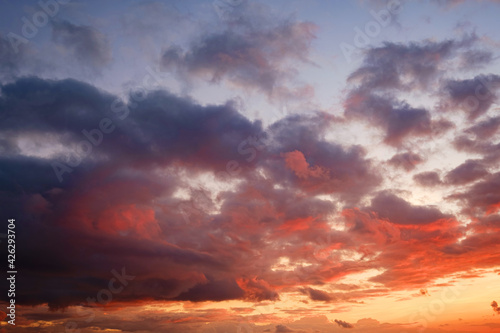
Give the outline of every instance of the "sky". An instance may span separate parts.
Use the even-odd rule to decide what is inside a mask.
[[[2,278],[0,332],[269,333],[377,332],[387,333],[500,332],[500,107],[497,96],[500,92],[500,0],[354,0],[350,1],[302,0],[171,0],[167,1],[113,0],[62,0],[18,1],[0,0],[0,177]],[[9,219],[15,219],[15,297],[8,296],[8,229]],[[8,304],[15,299],[15,326],[10,323]]]

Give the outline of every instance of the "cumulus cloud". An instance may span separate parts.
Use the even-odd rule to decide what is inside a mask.
[[[370,48],[366,54],[363,61],[363,65],[351,74],[348,80],[353,83],[357,83],[364,89],[371,90],[398,89],[396,90],[424,89],[437,77],[441,70],[440,65],[446,60],[456,56],[459,51],[470,47],[478,40],[475,35],[466,36],[461,40],[447,40],[442,42],[428,41],[424,41],[417,43],[399,44],[386,42],[383,46],[379,47]]]
[[[9,153],[2,156],[3,171],[0,180],[4,190],[0,195],[8,204],[4,217],[15,215],[27,222],[20,227],[27,237],[43,237],[51,247],[32,242],[18,253],[30,274],[19,280],[28,287],[19,292],[19,303],[33,305],[47,303],[52,310],[78,304],[104,287],[110,278],[111,270],[124,268],[128,274],[136,276],[132,286],[116,296],[116,302],[131,302],[149,299],[160,301],[219,301],[235,299],[251,301],[279,300],[276,286],[295,286],[300,280],[289,279],[287,273],[271,271],[282,251],[293,260],[319,260],[313,252],[300,250],[303,240],[326,247],[331,245],[320,240],[327,228],[327,217],[336,210],[336,203],[301,193],[336,193],[349,200],[357,200],[381,181],[360,147],[345,147],[323,139],[330,120],[324,113],[306,117],[288,117],[264,130],[260,122],[248,120],[230,104],[201,106],[191,100],[175,96],[165,91],[149,91],[138,100],[134,91],[125,101],[91,85],[74,80],[45,80],[37,78],[24,78],[3,86],[0,98],[0,133],[6,142],[4,147]],[[202,189],[192,189],[189,199],[174,196],[179,188],[188,188],[184,175],[195,176],[209,173],[216,182],[240,181],[234,189],[222,190],[215,199]],[[28,141],[35,143],[39,135],[65,141],[61,151],[48,150],[35,153],[22,143]],[[111,132],[96,134],[103,118],[115,127]],[[321,267],[316,265],[305,280],[319,278]],[[74,279],[64,279],[65,275],[87,266],[91,268],[84,273],[73,273]],[[55,162],[67,167],[59,178],[53,166]],[[91,152],[80,151],[82,141],[93,147]],[[275,249],[276,238],[285,240],[283,249]],[[344,243],[346,235],[337,234],[330,238]],[[252,278],[256,265],[263,268],[258,277]],[[50,273],[53,286],[40,277]],[[192,199],[197,192],[204,193],[203,200]],[[298,132],[302,132],[302,140],[291,140]],[[220,209],[214,212],[214,199],[219,201]],[[323,170],[325,176],[317,177],[316,170]],[[39,253],[41,258],[30,257],[28,253]],[[87,248],[85,256],[77,250],[83,247]],[[238,168],[227,166],[232,160]],[[266,175],[276,175],[271,182]],[[226,177],[219,176],[221,171],[228,173]],[[52,232],[44,229],[50,223]],[[201,232],[191,233],[195,226]],[[178,209],[186,204],[189,210]]]
[[[438,281],[466,268],[484,270],[496,267],[500,261],[499,240],[500,177],[498,171],[500,118],[494,114],[499,78],[494,74],[470,74],[480,68],[489,68],[495,57],[474,34],[460,38],[403,43],[383,43],[364,49],[365,58],[349,75],[341,110],[309,109],[277,119],[267,126],[243,113],[244,109],[234,102],[206,103],[206,85],[195,95],[202,100],[176,95],[167,89],[115,92],[75,79],[21,78],[38,40],[14,56],[4,35],[0,36],[0,166],[0,198],[4,204],[0,216],[4,220],[13,216],[21,222],[15,227],[24,240],[16,253],[25,273],[17,277],[16,303],[24,325],[36,332],[35,321],[49,321],[55,326],[81,317],[80,310],[96,313],[92,323],[80,321],[81,330],[166,331],[236,331],[243,319],[257,322],[242,327],[269,332],[319,332],[345,328],[374,331],[402,328],[365,317],[353,324],[309,314],[334,307],[343,312],[350,303],[362,303],[368,297],[387,297],[394,291],[415,290],[422,296]],[[246,93],[263,93],[263,103],[313,97],[317,86],[299,82],[298,70],[323,56],[313,50],[317,25],[292,18],[279,18],[252,1],[225,1],[222,16],[217,7],[205,17],[218,16],[216,26],[209,25],[200,34],[185,6],[174,8],[153,1],[132,6],[138,13],[121,17],[120,35],[133,34],[136,59],[160,57],[161,68],[177,75],[180,81],[221,85],[228,94],[235,88]],[[67,21],[51,22],[53,51],[65,54],[74,67],[101,73],[113,65],[111,34]],[[454,148],[467,156],[462,164],[426,171],[450,136]],[[118,273],[131,277],[125,289],[113,295],[113,302],[103,307],[84,301],[101,296]],[[406,190],[414,184],[434,190],[431,197],[449,195],[442,206],[414,202]],[[358,129],[358,121],[369,125],[368,131],[347,137],[344,130]],[[277,326],[277,313],[301,318]],[[354,273],[369,277],[355,284],[348,282]],[[403,177],[394,184],[388,169]],[[156,39],[169,26],[178,24],[177,28]],[[472,97],[479,101],[474,108],[466,108]],[[179,309],[158,314],[157,307]],[[300,306],[286,307],[289,298]],[[463,114],[449,113],[463,107]],[[461,280],[477,276],[461,274]],[[140,318],[130,315],[140,309]]]
[[[291,20],[261,24],[251,23],[251,30],[247,25],[249,20],[237,20],[228,30],[206,34],[193,41],[187,50],[177,46],[170,46],[161,55],[161,66],[166,70],[176,72],[181,77],[198,77],[213,83],[218,83],[225,80],[237,85],[259,90],[271,97],[290,96],[294,87],[290,85],[290,81],[295,75],[289,64],[296,62],[307,63],[311,43],[315,36],[316,25],[308,22],[295,22]],[[311,89],[300,88],[307,96]],[[237,30],[233,25],[239,26]]]
[[[466,34],[458,39],[451,39],[439,42],[427,40],[410,43],[386,43],[382,46],[369,48],[365,53],[362,64],[349,75],[348,82],[350,88],[344,103],[344,114],[348,120],[365,121],[376,126],[385,133],[384,142],[393,146],[400,147],[413,138],[433,138],[438,137],[456,125],[429,107],[415,106],[399,96],[404,96],[408,92],[435,95],[439,100],[437,107],[440,111],[462,109],[471,121],[486,113],[496,100],[496,92],[498,88],[497,75],[479,75],[471,79],[463,79],[447,78],[447,68],[454,68],[459,61],[463,71],[475,69],[484,65],[491,64],[493,60],[491,52],[480,48],[480,39],[474,34]],[[431,87],[442,87],[436,95]]]

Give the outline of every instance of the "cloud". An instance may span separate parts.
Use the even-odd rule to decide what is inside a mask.
[[[7,37],[0,33],[0,78],[11,78],[19,73],[24,64],[24,59],[26,56],[27,47],[23,42],[17,45],[15,41],[11,40]],[[16,50],[13,45],[16,45],[17,51]]]
[[[219,301],[235,299],[241,298],[244,296],[244,292],[238,285],[235,281],[227,280],[221,280],[217,281],[210,281],[207,283],[198,284],[189,289],[189,290],[178,295],[175,299],[176,300],[203,301]]]
[[[197,332],[204,331],[328,332],[347,328],[363,331],[401,331],[407,324],[389,324],[366,318],[350,323],[312,314],[347,311],[371,298],[385,299],[412,289],[424,296],[447,280],[470,279],[498,266],[500,221],[498,117],[495,113],[498,77],[492,74],[476,75],[471,72],[494,64],[494,53],[484,47],[486,38],[469,35],[461,38],[403,43],[384,43],[364,49],[365,59],[350,74],[345,91],[344,110],[319,107],[304,108],[266,125],[245,114],[269,102],[314,99],[315,87],[328,90],[328,85],[302,83],[300,73],[313,81],[328,70],[322,50],[313,51],[318,26],[278,13],[254,1],[219,0],[177,7],[149,1],[121,8],[129,14],[113,10],[112,19],[117,25],[56,21],[15,55],[5,35],[0,36],[0,181],[1,219],[17,218],[16,230],[22,242],[16,254],[24,272],[17,277],[16,304],[20,329],[35,332],[43,326],[57,330],[69,320],[78,320],[80,330]],[[101,73],[144,61],[152,61],[179,77],[164,84],[201,84],[195,94],[201,101],[162,89],[119,91],[121,77],[134,78],[132,66],[110,78],[98,78],[95,84],[74,79],[18,78],[27,73],[43,73],[53,78],[66,77],[68,70]],[[231,88],[241,88],[253,99],[246,110],[239,102],[205,103],[234,93]],[[439,169],[426,168],[444,157],[463,158],[458,164]],[[35,71],[39,52],[61,64]],[[464,109],[464,114],[451,113],[466,102],[469,95],[480,101],[477,110]],[[96,315],[89,323],[82,320],[81,311]],[[117,279],[117,272],[132,277],[126,284]],[[477,82],[487,82],[491,90],[473,88]],[[112,301],[103,306],[96,301],[112,294]],[[459,153],[446,151],[450,137]],[[413,186],[420,186],[417,197],[406,193]],[[116,48],[126,57],[113,63]],[[69,6],[63,15],[75,15],[75,6]],[[331,73],[342,79],[344,68]],[[356,276],[365,276],[364,280],[351,284]],[[425,196],[440,204],[435,207]],[[76,16],[86,19],[85,11]],[[304,9],[296,4],[289,8]]]
[[[389,161],[388,159],[388,164],[394,166],[392,167],[400,168],[404,169],[406,171],[410,171],[414,169],[419,164],[425,161],[424,160],[419,154],[418,154],[410,152],[404,152],[406,153],[401,153],[395,154]]]
[[[490,63],[494,60],[492,52],[483,50],[468,50],[461,54],[460,58],[461,66],[469,68],[480,68]]]
[[[429,293],[427,289],[420,289],[420,294],[425,296],[429,296]]]
[[[4,190],[0,195],[10,205],[1,215],[25,218],[24,230],[27,238],[43,237],[49,245],[41,249],[36,241],[18,253],[31,273],[19,282],[40,289],[38,293],[30,287],[19,295],[20,303],[33,304],[48,303],[52,309],[80,303],[103,288],[111,277],[110,270],[124,267],[133,274],[148,265],[155,268],[151,274],[140,275],[134,282],[134,287],[116,296],[116,300],[131,301],[147,299],[204,301],[242,298],[277,298],[276,293],[262,283],[251,285],[248,296],[236,283],[239,273],[224,275],[229,263],[223,264],[213,247],[217,246],[206,233],[196,241],[188,230],[178,205],[184,201],[171,196],[181,184],[177,171],[163,172],[181,161],[185,172],[202,170],[214,173],[224,170],[229,160],[243,161],[246,156],[238,153],[238,146],[250,136],[262,133],[260,125],[247,120],[228,105],[202,107],[188,100],[157,92],[146,96],[139,102],[122,103],[118,113],[111,110],[118,98],[75,80],[52,81],[33,78],[26,78],[3,86],[0,100],[1,134],[9,144],[9,154],[2,156],[3,171],[0,178]],[[94,145],[93,152],[82,157],[81,162],[64,175],[60,183],[51,164],[56,161],[66,164],[65,153],[75,157],[72,147],[80,141],[91,140],[81,132],[96,129],[103,118],[111,118],[117,129],[111,133],[101,133],[101,143]],[[67,149],[64,154],[48,150],[39,157],[19,147],[20,143],[38,135],[65,141]],[[78,267],[93,267],[84,274],[74,274],[74,279],[67,280],[62,277]],[[37,278],[50,273],[60,293],[46,286],[46,280]],[[26,256],[30,253],[38,253],[42,256],[35,260]],[[77,249],[87,247],[89,256],[80,254]],[[163,269],[153,262],[162,257]],[[196,250],[194,244],[203,244],[204,250]],[[42,258],[51,258],[51,262],[37,263]],[[57,254],[58,245],[67,249]],[[163,240],[167,229],[170,241]],[[181,238],[189,244],[177,245]],[[43,231],[50,223],[52,232]],[[106,257],[103,261],[93,262],[102,256]],[[105,196],[105,202],[96,199]],[[221,253],[226,251],[221,243]],[[192,216],[193,224],[198,217]],[[15,130],[16,135],[7,135]],[[129,140],[123,141],[124,134]]]
[[[393,223],[405,225],[410,224],[414,224],[418,225],[432,223],[440,219],[446,218],[448,215],[443,214],[439,209],[431,206],[418,206],[412,205],[403,199],[387,191],[384,191],[377,194],[371,201],[371,206],[367,208],[377,213],[379,217],[387,220]]]
[[[469,120],[473,120],[486,113],[497,99],[496,92],[500,87],[500,76],[492,74],[488,75],[481,75],[477,76],[472,79],[460,80],[448,80],[443,84],[444,98],[443,104],[446,110],[454,110],[459,109],[464,111],[467,115]]]
[[[389,145],[400,146],[404,140],[411,136],[420,137],[427,137],[440,134],[452,127],[450,122],[442,119],[438,120],[433,120],[429,111],[424,108],[415,108],[411,106],[406,102],[398,101],[389,96],[381,96],[373,93],[363,88],[364,89],[355,89],[350,92],[345,102],[345,115],[348,119],[355,120],[363,120],[375,125],[385,132],[384,142]]]
[[[497,312],[495,313],[500,314],[500,308],[497,303],[496,301],[492,301],[491,306],[494,312]]]
[[[451,9],[456,7],[467,2],[464,0],[431,0],[435,3],[440,5],[441,6],[445,7],[445,9]],[[499,1],[497,0],[478,0],[478,2],[486,2],[499,3]]]
[[[111,62],[112,58],[112,52],[107,37],[97,30],[89,26],[83,25],[77,25],[67,21],[52,21],[52,37],[55,42],[65,48],[66,51],[82,65],[91,69],[94,71],[99,72]]]
[[[327,171],[318,166],[310,167],[305,158],[302,152],[298,151],[297,149],[292,152],[284,153],[285,161],[287,168],[291,169],[299,178],[307,178],[311,177],[316,178],[327,178],[326,172]]]
[[[360,146],[343,147],[339,144],[325,140],[324,136],[330,124],[337,120],[323,112],[311,115],[291,115],[276,122],[269,127],[269,149],[274,154],[280,156],[279,160],[271,159],[267,162],[270,170],[277,181],[298,186],[306,192],[319,194],[326,193],[339,193],[344,200],[355,203],[360,197],[380,183],[380,177],[377,171],[372,165],[371,161],[365,158],[365,150]]]
[[[333,299],[327,292],[307,287],[302,289],[301,292],[309,296],[311,300],[316,301],[321,301],[328,302],[333,300]]]
[[[234,22],[240,29],[233,28],[222,31],[206,34],[200,37],[191,44],[189,49],[185,50],[177,46],[171,46],[162,53],[161,60],[161,65],[163,69],[175,72],[181,77],[198,77],[213,83],[218,83],[225,80],[237,85],[261,91],[270,96],[279,96],[292,90],[289,82],[295,75],[288,65],[295,62],[304,63],[309,62],[308,57],[311,42],[315,37],[314,33],[316,28],[314,24],[306,22],[294,22],[290,20],[256,25],[251,29],[247,28],[245,20]]]
[[[489,174],[488,170],[483,163],[477,160],[467,160],[462,164],[457,167],[446,174],[445,179],[446,182],[453,185],[461,185],[473,182],[484,177]]]
[[[407,90],[418,88],[425,89],[431,82],[437,78],[441,70],[440,65],[445,61],[456,56],[459,51],[471,47],[477,40],[476,35],[469,35],[460,40],[448,40],[440,42],[429,41],[427,40],[418,43],[414,42],[406,44],[385,42],[383,46],[370,48],[366,53],[361,67],[356,70],[349,76],[348,81],[352,83],[357,83],[364,90],[384,90],[388,89]]]
[[[481,140],[485,140],[490,138],[497,132],[500,127],[500,116],[495,117],[490,117],[484,120],[479,122],[465,130],[466,133],[470,133],[474,135]]]
[[[280,324],[275,326],[277,327],[276,328],[275,332],[278,333],[282,333],[293,332],[295,331],[291,329],[284,325]]]
[[[420,185],[426,187],[433,187],[442,184],[442,181],[438,173],[434,171],[427,171],[429,172],[424,172],[416,174],[413,177],[414,181],[418,183]]]
[[[200,106],[191,100],[175,96],[165,91],[151,91],[139,96],[134,92],[124,101],[91,85],[74,80],[45,80],[37,78],[25,78],[2,86],[0,98],[1,135],[8,153],[2,156],[1,197],[8,205],[1,216],[15,216],[26,221],[19,229],[28,239],[45,238],[43,249],[35,240],[18,252],[28,274],[18,281],[27,287],[19,292],[19,303],[30,305],[47,304],[52,310],[77,305],[105,288],[112,277],[111,270],[124,268],[128,274],[136,276],[130,286],[112,298],[117,302],[139,302],[144,300],[204,302],[235,299],[250,301],[278,300],[278,289],[296,287],[300,281],[323,279],[321,265],[313,266],[314,270],[294,280],[287,271],[276,272],[271,269],[283,250],[290,259],[323,262],[317,252],[303,249],[304,242],[326,248],[333,246],[324,240],[328,216],[336,211],[337,203],[302,193],[337,193],[347,200],[356,201],[379,183],[380,178],[359,147],[346,147],[323,139],[330,123],[336,119],[321,113],[308,116],[292,116],[277,122],[264,130],[259,122],[252,122],[235,110],[232,104]],[[217,194],[189,184],[188,178],[206,174],[223,187]],[[81,160],[58,180],[53,168],[54,161],[64,164]],[[219,177],[229,161],[237,162],[240,171],[223,178]],[[96,134],[102,119],[109,119],[115,128],[112,132]],[[331,232],[330,238],[341,244],[347,241],[346,235]],[[50,138],[54,144],[50,150],[37,141],[39,137]],[[82,141],[92,145],[92,153],[77,152]],[[326,178],[315,178],[314,165],[324,171]],[[179,198],[175,194],[181,188],[188,191],[189,198]],[[188,204],[187,219],[179,207]],[[66,143],[56,150],[52,149],[61,139]],[[233,180],[239,181],[233,188],[224,185]],[[262,269],[256,278],[255,269],[258,265]],[[84,274],[78,267],[90,267]],[[41,276],[50,276],[51,285]],[[305,172],[306,179],[294,172]],[[343,274],[339,271],[327,273],[333,275]],[[65,279],[66,274],[72,274],[73,279]],[[195,193],[204,193],[200,200]],[[305,158],[309,167],[303,169]],[[301,141],[295,137],[301,132]]]
[[[266,281],[255,279],[241,279],[237,282],[244,291],[245,289],[245,294],[248,299],[254,301],[259,301],[270,300],[274,301],[279,300],[279,294],[274,290],[272,288]]]
[[[496,99],[497,80],[496,75],[480,75],[472,79],[460,80],[446,78],[447,68],[456,68],[456,62],[460,62],[462,70],[471,70],[493,62],[492,52],[476,48],[480,40],[475,34],[465,34],[459,39],[450,39],[439,42],[427,40],[409,43],[384,43],[383,46],[369,48],[366,52],[361,66],[352,72],[348,78],[348,92],[344,104],[344,115],[349,120],[364,121],[379,128],[384,134],[384,144],[400,147],[413,138],[436,138],[455,126],[454,123],[438,114],[431,107],[415,106],[404,99],[410,91],[412,94],[433,95],[440,99],[437,109],[446,110],[464,109],[471,120],[485,113]],[[431,88],[441,86],[437,95]]]
[[[470,212],[477,211],[482,211],[488,214],[496,212],[500,207],[500,195],[497,190],[500,185],[500,173],[497,172],[486,177],[482,180],[474,184],[465,191],[460,193],[456,193],[449,196],[449,199],[456,199],[463,200],[466,205],[465,209],[469,210]]]
[[[341,320],[335,319],[334,322],[338,324],[340,327],[345,328],[353,328],[355,327],[351,324],[347,322]]]
[[[20,77],[34,74],[39,75],[48,71],[54,70],[54,67],[46,58],[42,57],[40,50],[35,47],[28,39],[18,35],[10,35],[10,33],[5,35],[0,31],[0,80],[3,82],[11,82]]]

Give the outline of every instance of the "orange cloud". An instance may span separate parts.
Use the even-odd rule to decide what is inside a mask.
[[[317,178],[327,178],[327,170],[319,166],[310,166],[306,160],[304,154],[300,151],[296,150],[291,152],[285,153],[283,155],[285,158],[286,166],[296,174],[300,178],[310,178],[308,177]]]

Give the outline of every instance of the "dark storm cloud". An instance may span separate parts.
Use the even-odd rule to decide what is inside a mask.
[[[419,185],[426,187],[433,187],[442,184],[442,181],[438,173],[434,171],[427,171],[429,172],[424,172],[417,174],[414,175],[413,178]]]
[[[96,71],[100,71],[112,61],[112,52],[107,37],[97,30],[89,26],[83,25],[77,25],[67,21],[52,21],[52,37],[55,42],[65,47],[68,52],[82,65],[90,68]]]
[[[113,100],[112,96],[103,92],[89,84],[71,79],[61,80],[45,80],[34,77],[19,79],[12,83],[1,86],[0,107],[0,130],[4,131],[11,130],[21,132],[71,133],[76,135],[83,129],[95,127],[108,111]]]
[[[241,144],[250,137],[261,138],[265,135],[261,128],[260,122],[252,122],[236,111],[231,105],[199,107],[193,101],[180,99],[162,91],[149,93],[144,100],[137,103],[137,107],[131,111],[131,117],[121,127],[127,134],[129,142],[127,149],[134,149],[139,155],[141,150],[156,159],[170,161],[174,159],[180,159],[185,163],[189,163],[203,167],[210,165],[220,170],[224,169],[228,161],[241,159],[248,156],[242,154],[237,150],[242,149]],[[245,148],[251,147],[244,144]]]
[[[367,208],[377,213],[380,218],[386,219],[393,223],[404,225],[412,224],[419,225],[431,223],[443,218],[447,218],[447,215],[443,214],[439,209],[432,206],[418,206],[412,205],[403,199],[387,191],[383,191],[376,195],[371,202],[371,206]]]
[[[484,177],[489,174],[488,170],[485,166],[481,161],[475,160],[467,160],[462,164],[457,167],[446,174],[445,179],[446,182],[453,185],[461,185],[476,181],[477,180]]]
[[[162,91],[152,92],[140,98],[133,92],[128,103],[120,102],[117,98],[103,92],[90,85],[73,80],[52,81],[35,78],[23,78],[11,84],[2,86],[2,95],[0,99],[0,131],[15,131],[18,136],[42,133],[64,137],[67,145],[76,144],[82,140],[89,140],[89,133],[96,129],[104,118],[110,119],[116,130],[110,134],[104,134],[100,144],[96,145],[96,151],[124,160],[137,159],[139,156],[147,160],[161,160],[166,163],[179,159],[192,164],[205,167],[209,165],[223,171],[228,161],[241,158],[238,148],[241,143],[250,136],[263,136],[259,123],[252,123],[233,109],[230,105],[201,107],[186,99],[181,99]],[[12,138],[5,143],[6,149],[15,150]],[[214,135],[222,137],[213,142]],[[98,135],[92,134],[94,140],[98,140]]]
[[[79,304],[106,288],[115,270],[123,269],[135,279],[122,292],[113,296],[117,302],[132,302],[147,299],[167,301],[182,300],[199,301],[237,299],[251,301],[278,300],[279,296],[274,286],[295,286],[286,277],[271,270],[276,258],[286,254],[293,260],[318,260],[309,251],[301,250],[301,242],[318,243],[326,227],[327,216],[336,210],[336,203],[301,194],[308,191],[312,193],[337,193],[347,200],[355,201],[379,184],[380,178],[360,147],[345,147],[323,139],[334,117],[321,113],[308,116],[292,116],[277,122],[264,131],[259,122],[252,122],[237,112],[231,104],[216,106],[200,106],[191,100],[174,96],[164,91],[152,91],[140,95],[132,91],[128,101],[123,101],[90,85],[73,80],[52,81],[35,78],[25,78],[1,87],[0,106],[0,133],[6,142],[2,146],[9,152],[1,158],[0,182],[2,186],[1,197],[8,205],[2,212],[3,219],[15,216],[24,222],[18,227],[27,245],[17,252],[27,274],[19,279],[20,291],[17,299],[21,304],[34,305],[47,303],[52,310]],[[213,204],[211,197],[196,207],[197,212],[184,219],[178,204],[192,202],[172,196],[178,188],[188,188],[180,172],[190,175],[200,172],[219,173],[231,160],[239,161],[242,172],[232,175],[241,182],[234,190],[221,192],[218,199],[221,204],[219,213],[207,212]],[[45,157],[27,157],[18,140],[37,140],[37,135],[63,142],[70,153],[77,142],[96,140],[95,131],[91,139],[81,131],[96,130],[104,117],[110,119],[116,128],[110,133],[102,133],[101,142],[59,183],[52,167],[53,161],[68,162],[50,149]],[[256,171],[257,167],[276,178],[271,182]],[[263,258],[255,253],[254,248],[268,251],[269,255]],[[247,278],[255,275],[255,267],[261,267],[261,278]],[[332,238],[345,243],[345,237],[334,233]],[[282,247],[275,248],[282,236],[286,241]],[[259,147],[247,152],[260,137]],[[275,183],[281,183],[282,189],[274,188]]]
[[[258,88],[269,96],[282,92],[286,80],[293,76],[287,65],[289,61],[307,62],[311,41],[315,38],[314,34],[315,26],[310,23],[299,23],[288,21],[276,24],[271,27],[267,24],[250,29],[246,27],[239,29],[232,28],[221,32],[208,34],[193,42],[187,51],[175,46],[170,46],[161,56],[161,66],[167,70],[176,71],[181,77],[196,76],[204,78],[216,83],[224,79],[236,84],[252,88]]]
[[[170,197],[180,183],[176,175],[159,176],[152,173],[155,168],[180,163],[187,168],[217,171],[224,170],[228,161],[247,157],[238,152],[238,146],[251,135],[262,135],[260,124],[250,122],[229,105],[202,107],[189,100],[176,97],[165,92],[152,92],[135,101],[133,93],[126,103],[89,85],[73,80],[54,81],[35,78],[25,78],[1,87],[0,106],[0,133],[6,142],[2,146],[9,152],[1,158],[0,182],[2,186],[1,196],[8,205],[2,212],[2,218],[15,217],[25,222],[18,227],[28,245],[18,251],[19,260],[23,261],[27,275],[18,281],[25,291],[19,291],[18,302],[26,304],[48,303],[52,309],[81,303],[105,287],[111,277],[110,270],[124,267],[131,274],[150,271],[160,259],[165,267],[136,278],[134,286],[114,298],[118,300],[133,301],[144,298],[168,300],[178,299],[199,301],[246,298],[245,292],[232,281],[234,288],[227,292],[231,279],[224,275],[228,268],[210,249],[210,237],[203,241],[199,237],[194,243],[205,242],[206,249],[202,252],[190,246],[171,245],[180,241],[174,237],[189,231],[178,208],[179,200]],[[68,148],[80,140],[90,140],[81,131],[96,129],[103,118],[112,119],[117,131],[102,135],[102,143],[70,173],[64,175],[64,182],[59,182],[51,165],[58,155],[41,158],[23,156],[18,145],[18,139],[28,139],[34,134],[65,141]],[[277,297],[273,290],[258,284],[252,286],[252,293],[261,299]],[[171,244],[160,241],[163,229],[170,230]],[[165,198],[163,209],[154,203],[160,196]],[[78,267],[88,267],[85,273]],[[79,251],[86,247],[86,255]],[[43,237],[44,242],[33,241]],[[69,273],[74,279],[65,278]]]

